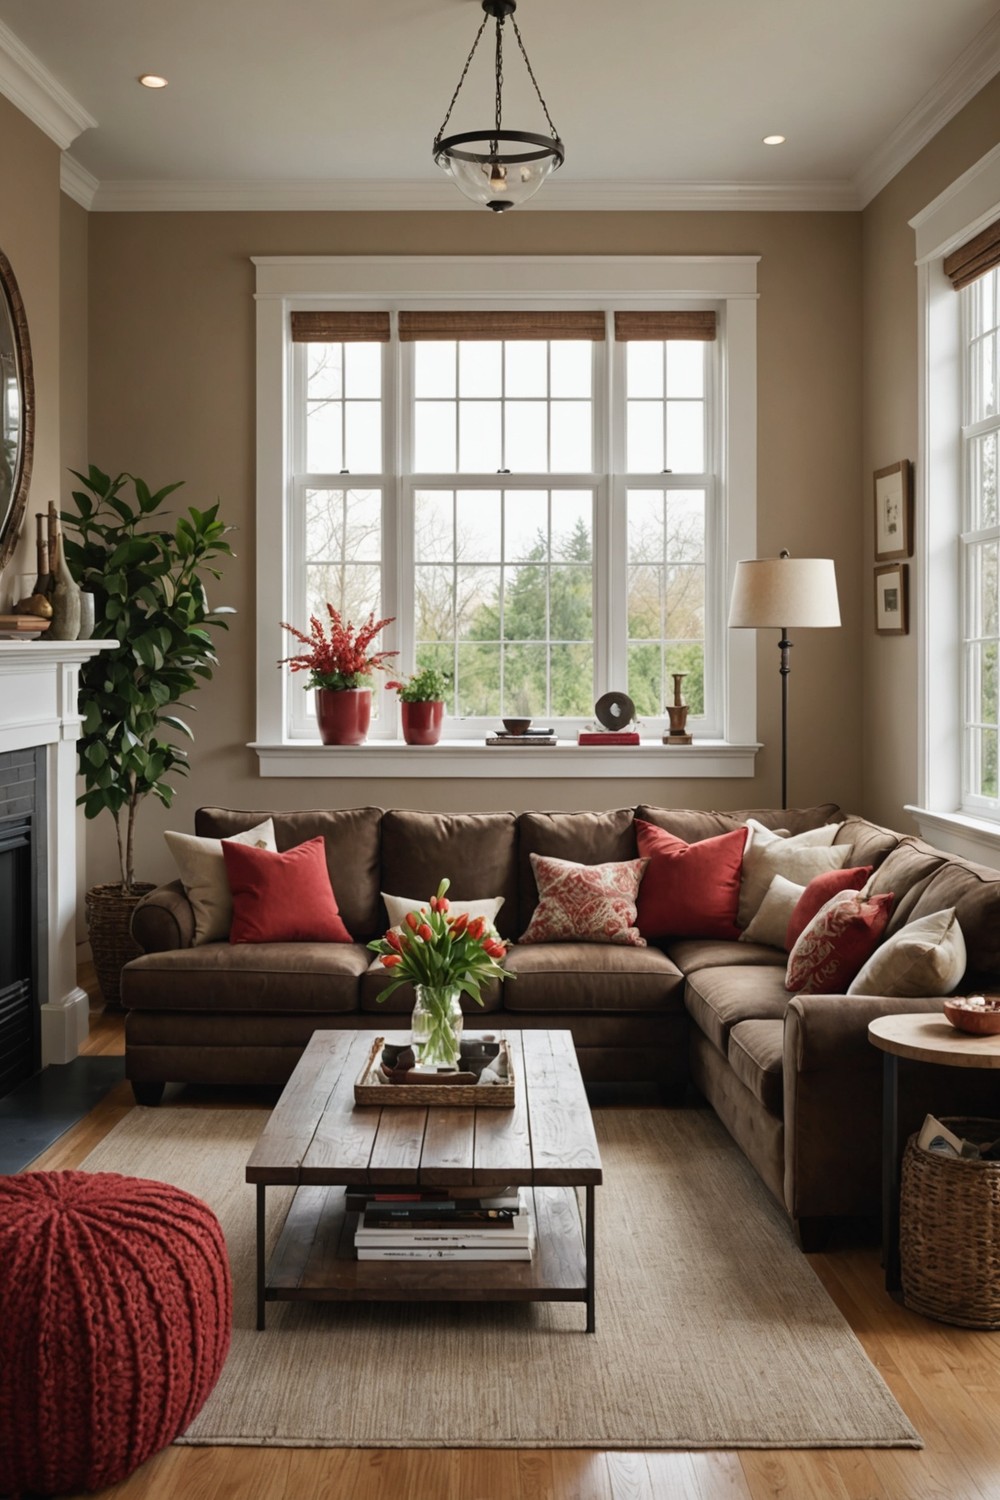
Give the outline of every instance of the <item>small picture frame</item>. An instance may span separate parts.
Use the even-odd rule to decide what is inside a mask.
[[[910,462],[906,459],[874,472],[874,499],[875,561],[882,562],[907,558],[912,553],[913,515],[912,474]]]
[[[897,563],[875,568],[875,628],[879,635],[904,635],[908,633],[909,624],[908,613],[908,565]]]

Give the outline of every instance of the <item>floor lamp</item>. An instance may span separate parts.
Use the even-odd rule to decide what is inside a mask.
[[[789,655],[792,643],[788,638],[788,629],[840,627],[841,622],[834,565],[830,558],[793,558],[784,549],[778,558],[743,561],[737,563],[730,608],[729,623],[730,628],[777,628],[782,633],[779,640],[781,687],[781,807],[787,808],[787,730]]]

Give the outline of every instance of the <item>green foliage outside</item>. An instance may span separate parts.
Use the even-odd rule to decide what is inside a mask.
[[[188,772],[187,753],[174,741],[178,735],[193,739],[191,728],[174,710],[194,708],[183,699],[203,682],[211,680],[217,662],[211,629],[228,628],[223,616],[234,612],[226,606],[210,607],[203,577],[221,578],[215,560],[232,554],[224,535],[231,529],[218,519],[218,503],[201,512],[192,506],[169,527],[161,507],[179,483],[152,492],[144,481],[124,472],[112,479],[92,465],[86,475],[72,470],[85,488],[72,492],[76,510],[62,512],[63,523],[77,535],[66,535],[65,554],[75,580],[95,597],[95,638],[117,641],[115,649],[102,651],[82,664],[80,701],[84,718],[78,756],[85,789],[80,801],[89,820],[107,811],[115,821],[123,894],[134,890],[134,834],[137,811],[148,794],[170,807],[175,790],[170,778]]]

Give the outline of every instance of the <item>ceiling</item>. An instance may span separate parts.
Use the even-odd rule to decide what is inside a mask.
[[[75,121],[65,179],[94,206],[470,208],[431,161],[430,149],[483,14],[477,0],[82,0],[0,0],[0,89],[24,107],[10,76],[32,75],[34,89],[49,89]],[[568,151],[565,165],[535,201],[539,207],[858,207],[1000,68],[1000,6],[996,0],[704,0],[521,0],[516,18],[548,108]],[[451,129],[473,129],[492,118],[493,80],[488,28],[451,121]],[[505,124],[541,131],[545,125],[507,24]],[[137,75],[149,71],[166,75],[170,87],[154,93],[137,85]],[[786,145],[767,148],[761,138],[772,131],[786,135]]]

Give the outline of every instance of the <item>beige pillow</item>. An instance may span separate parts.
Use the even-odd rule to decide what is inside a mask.
[[[164,835],[194,913],[195,927],[193,942],[195,946],[228,939],[232,918],[232,900],[222,848],[222,840],[167,831]],[[226,840],[277,852],[273,820],[269,818],[260,824]]]
[[[749,819],[746,825],[750,831],[743,857],[737,925],[746,929],[762,903],[774,876],[778,874],[805,887],[814,876],[827,871],[844,867],[851,852],[851,844],[833,846],[839,824],[828,824],[791,837],[782,837],[753,820]]]
[[[467,915],[471,920],[481,915],[491,926],[504,903],[504,898],[488,898],[466,902],[452,901],[449,896],[449,914],[456,916]],[[414,899],[391,895],[383,892],[382,896],[389,918],[390,927],[399,927],[404,923],[406,914],[412,911],[419,911],[421,907],[429,908],[429,898]]]
[[[784,950],[789,921],[806,887],[779,875],[774,875],[762,902],[746,929],[740,934],[740,941],[762,943]]]
[[[901,998],[920,998],[949,995],[956,987],[964,975],[967,959],[966,946],[954,907],[920,917],[901,928],[872,954],[848,988],[847,994]]]

